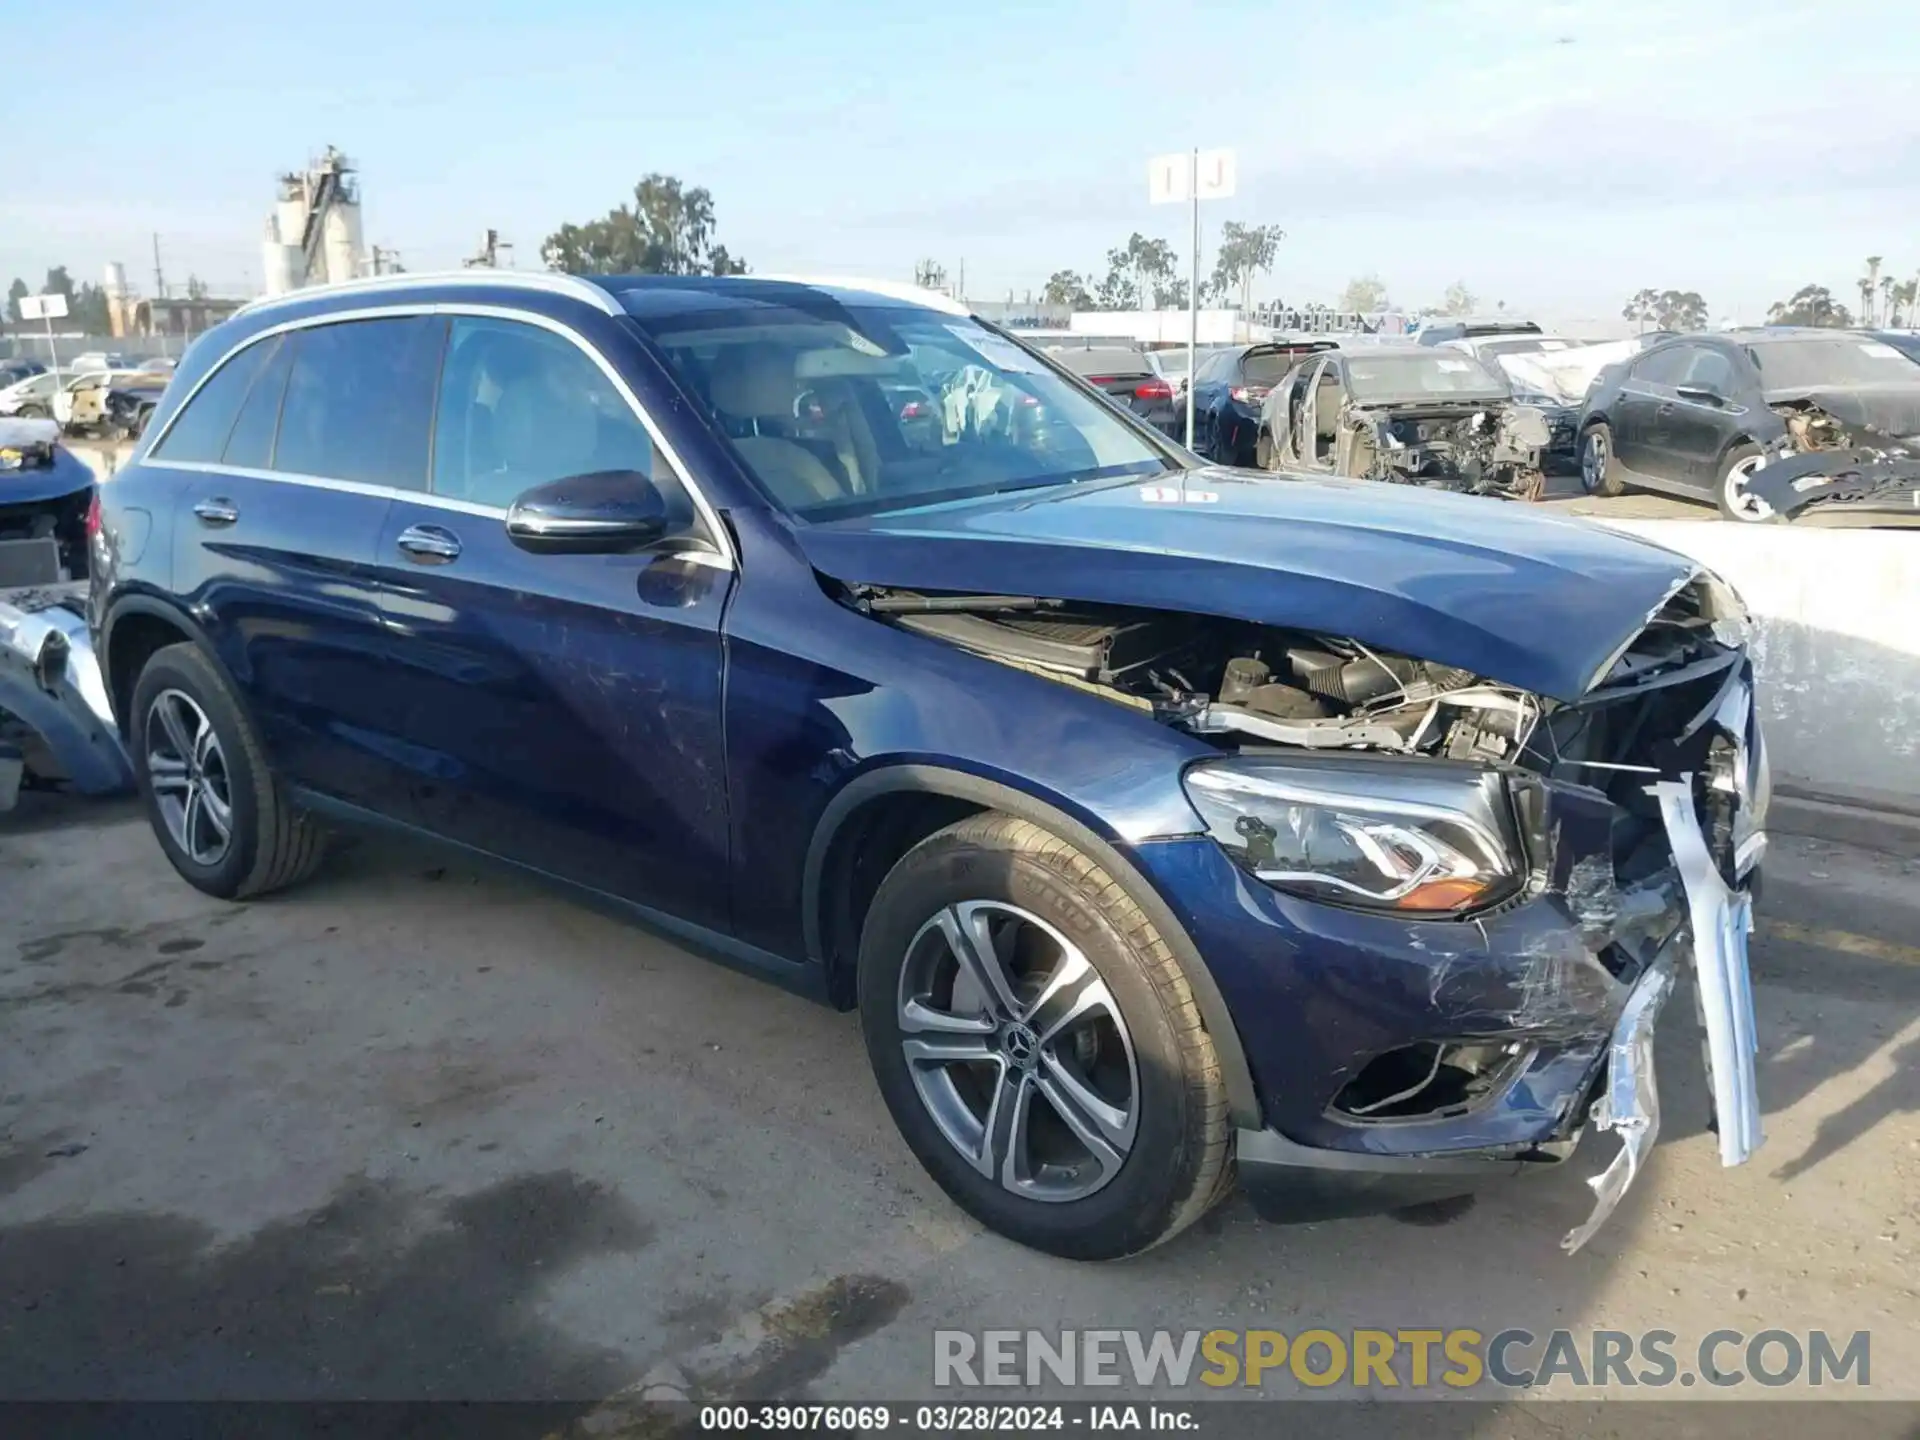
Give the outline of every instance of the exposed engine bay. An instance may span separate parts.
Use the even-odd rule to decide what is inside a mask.
[[[1787,433],[1767,448],[1765,462],[1748,477],[1746,491],[1768,511],[1762,518],[1792,520],[1810,517],[1843,523],[1920,525],[1920,436],[1901,438],[1866,423],[1839,418],[1811,398],[1776,401],[1770,407],[1784,423]]]
[[[1542,456],[1553,438],[1548,420],[1538,408],[1522,405],[1479,407],[1462,416],[1458,407],[1441,410],[1351,407],[1341,423],[1352,431],[1356,476],[1405,483],[1421,483],[1483,495],[1492,494],[1536,498],[1542,480]]]
[[[0,586],[38,585],[86,577],[88,560],[85,526],[93,489],[92,472],[59,446],[59,427],[52,420],[29,420],[0,418]]]
[[[858,586],[852,603],[874,616],[1005,664],[1104,696],[1228,749],[1279,747],[1320,751],[1351,750],[1510,765],[1597,789],[1644,823],[1640,835],[1622,834],[1615,854],[1625,880],[1636,839],[1659,841],[1658,807],[1643,793],[1648,782],[1690,772],[1700,777],[1702,805],[1712,811],[1712,776],[1734,757],[1713,754],[1707,719],[1737,676],[1743,651],[1721,640],[1722,613],[1707,582],[1698,579],[1678,591],[1619,655],[1608,674],[1576,705],[1556,702],[1463,670],[1373,648],[1351,638],[1295,632],[1225,619],[1081,604],[1030,596],[930,595]],[[1715,848],[1732,878],[1731,810],[1716,823]]]

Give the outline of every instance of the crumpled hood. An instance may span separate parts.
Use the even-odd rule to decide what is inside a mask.
[[[1511,505],[1417,487],[1209,467],[1124,483],[1094,483],[949,503],[858,519],[795,527],[797,542],[817,571],[842,582],[934,591],[1012,594],[1200,613],[1333,635],[1453,666],[1564,701],[1579,698],[1595,675],[1698,568],[1686,558],[1633,537]]]
[[[1771,402],[1810,401],[1845,424],[1870,426],[1894,437],[1905,438],[1920,436],[1920,384],[1806,388],[1768,393]]]

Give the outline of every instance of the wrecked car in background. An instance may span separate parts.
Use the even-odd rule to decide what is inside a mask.
[[[1513,400],[1508,383],[1473,356],[1448,348],[1399,344],[1330,351],[1300,363],[1264,400],[1259,423],[1261,441],[1271,469],[1304,469],[1351,477],[1518,498],[1537,499],[1543,480],[1543,458],[1553,436],[1542,410]]]
[[[160,848],[185,881],[221,899],[264,894],[313,873],[331,826],[398,823],[566,882],[710,952],[860,1014],[867,1059],[905,1141],[958,1206],[1020,1243],[1085,1260],[1139,1253],[1196,1221],[1237,1181],[1270,1219],[1314,1219],[1394,1208],[1550,1172],[1591,1125],[1622,1142],[1593,1207],[1597,1223],[1635,1174],[1658,1129],[1650,1030],[1680,966],[1694,969],[1707,1021],[1722,1159],[1737,1165],[1759,1141],[1745,953],[1746,899],[1764,842],[1767,778],[1738,600],[1689,560],[1620,533],[1421,489],[1209,466],[960,304],[903,284],[687,276],[595,277],[479,270],[361,281],[259,301],[197,342],[139,454],[102,487],[90,609],[103,672]],[[907,443],[884,386],[969,402],[935,452]],[[831,447],[790,428],[806,392],[833,402],[849,430]]]
[[[0,418],[0,586],[87,578],[86,521],[95,483],[92,470],[60,443],[59,425],[50,419]]]
[[[89,552],[87,530],[94,485],[92,471],[58,444],[57,426],[51,420],[0,420],[0,812],[11,808],[23,783],[69,788],[88,794],[111,794],[130,786],[131,776],[94,663],[85,607]]]
[[[1800,520],[1833,525],[1898,526],[1920,524],[1920,364],[1875,337],[1835,330],[1774,327],[1677,336],[1599,373],[1581,421],[1581,478],[1589,493],[1611,496],[1631,487],[1712,499],[1726,519],[1751,523]]]

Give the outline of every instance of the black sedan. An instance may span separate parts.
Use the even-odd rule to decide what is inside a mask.
[[[1748,522],[1788,519],[1817,510],[1837,521],[1892,523],[1920,515],[1912,500],[1920,443],[1920,365],[1883,340],[1853,332],[1787,326],[1678,336],[1597,375],[1580,425],[1581,478],[1589,493],[1613,496],[1630,487],[1713,500],[1727,519]],[[1783,461],[1792,464],[1767,479],[1792,478],[1786,493],[1758,480],[1759,473]]]
[[[1265,467],[1268,458],[1258,452],[1262,406],[1270,392],[1301,360],[1314,353],[1335,348],[1335,341],[1321,339],[1273,341],[1223,350],[1201,362],[1194,384],[1195,430],[1193,447],[1198,453],[1224,464]]]
[[[1158,374],[1142,348],[1110,345],[1097,347],[1062,347],[1049,350],[1054,360],[1107,395],[1116,405],[1135,414],[1164,433],[1175,434],[1177,420],[1173,391],[1167,380]]]

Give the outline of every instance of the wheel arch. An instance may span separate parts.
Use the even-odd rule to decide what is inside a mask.
[[[155,596],[132,594],[112,602],[100,627],[97,657],[111,707],[123,738],[128,734],[128,708],[135,682],[147,661],[158,650],[175,643],[194,643],[233,686],[234,680],[202,627],[178,606]]]
[[[1077,846],[1113,877],[1148,917],[1181,964],[1218,1057],[1234,1124],[1257,1128],[1262,1122],[1257,1094],[1232,1015],[1206,963],[1167,902],[1112,842],[1052,802],[1001,782],[937,765],[903,762],[867,772],[853,779],[830,801],[817,824],[806,857],[803,885],[803,926],[808,960],[823,967],[826,991],[838,1007],[851,1005],[860,925],[881,877],[856,873],[862,836],[872,834],[874,821],[903,805],[915,809],[913,821],[887,833],[898,846],[885,870],[915,842],[970,814],[996,810],[1033,822]],[[898,845],[903,832],[913,838]]]

